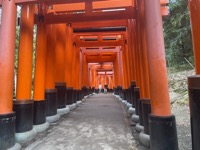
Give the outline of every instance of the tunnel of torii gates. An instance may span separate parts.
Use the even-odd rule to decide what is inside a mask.
[[[163,36],[162,17],[168,15],[168,0],[52,0],[0,0],[1,14],[0,39],[0,149],[7,149],[31,140],[36,137],[37,133],[43,131],[48,128],[49,123],[56,121],[60,118],[60,116],[75,108],[77,102],[96,91],[99,83],[108,85],[110,92],[114,91],[114,94],[127,101],[135,107],[136,112],[135,116],[139,116],[139,124],[144,126],[144,134],[150,135],[150,145],[152,150],[177,150],[178,148],[175,118],[171,113],[167,79],[164,42]],[[198,128],[200,121],[199,113],[200,89],[200,53],[200,4],[199,0],[189,0],[192,27],[194,51],[196,70],[196,75],[188,78],[191,114],[192,140],[193,149],[200,150],[200,134]],[[16,28],[17,22],[20,26],[19,49],[16,94],[13,99],[14,79],[14,60],[15,50]],[[34,25],[37,25],[36,59],[35,66],[34,82],[32,82],[33,31]],[[17,5],[21,7],[21,17],[17,19]],[[34,88],[33,97],[31,96],[32,87],[32,83]]]

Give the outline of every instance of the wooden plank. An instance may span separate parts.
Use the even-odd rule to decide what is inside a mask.
[[[91,58],[91,55],[89,58],[87,55],[86,59],[88,63],[101,62],[114,62],[116,58],[115,56],[109,57],[100,57],[98,56]]]
[[[92,10],[100,10],[105,9],[103,10],[110,9],[124,8],[132,6],[132,1],[130,0],[120,1],[122,0],[111,0],[107,1],[99,1],[91,3],[93,5],[89,5],[89,7],[86,6],[90,3],[89,2],[88,0],[85,4],[84,2],[80,3],[71,3],[67,4],[53,5],[53,10],[51,11],[56,12],[65,12],[80,11],[84,11],[88,12],[86,11],[92,12]],[[89,9],[91,10],[86,10]]]
[[[160,0],[160,3],[161,5],[165,5],[169,3],[169,0]]]
[[[117,49],[113,49],[109,50],[82,50],[82,53],[87,54],[93,54],[106,53],[106,54],[119,52],[119,50]]]
[[[89,28],[96,27],[94,28],[103,27],[110,27],[123,26],[127,26],[127,20],[109,20],[107,21],[103,21],[89,22],[91,23],[86,22],[82,22],[80,23],[76,22],[72,23],[72,27],[75,28]]]
[[[169,7],[168,6],[165,6],[161,7],[161,12],[162,16],[168,16],[169,14]]]
[[[125,11],[107,12],[99,12],[93,13],[89,15],[85,14],[70,14],[56,15],[52,13],[46,15],[45,18],[45,23],[49,24],[64,23],[82,22],[88,21],[89,22],[94,21],[98,21],[115,20],[131,19],[135,18],[135,10],[132,6],[130,9],[130,7]]]
[[[101,2],[103,1],[93,2],[93,10],[100,9],[112,9],[123,8],[132,6],[132,0],[109,0],[111,1],[107,1]]]
[[[17,5],[28,4],[36,4],[40,1],[38,0],[15,0],[15,2]]]
[[[88,0],[44,0],[44,3],[48,5],[55,4],[62,4],[77,3],[85,2]],[[36,3],[34,4],[39,3],[40,0],[15,0],[15,3],[19,5],[23,4]],[[95,1],[110,1],[108,0],[92,0]],[[2,0],[0,0],[0,7],[2,3]]]
[[[63,12],[67,12],[80,11],[84,11],[85,9],[85,3],[72,3],[68,4],[63,4],[57,5],[53,5],[53,9],[52,12],[57,12],[55,13]]]
[[[90,42],[90,41],[85,42],[81,41],[77,43],[76,43],[78,47],[110,47],[108,46],[112,47],[119,46],[123,46],[124,44],[125,43],[121,40],[122,41],[105,41],[107,42],[103,41],[99,41],[95,42],[97,41],[93,42],[94,41]]]
[[[66,4],[69,3],[67,4],[72,3],[79,3],[88,1],[86,0],[45,0],[45,3],[48,4]],[[95,1],[110,1],[108,0],[92,0]]]

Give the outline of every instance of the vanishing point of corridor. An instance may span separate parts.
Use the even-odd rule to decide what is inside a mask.
[[[29,150],[135,150],[134,142],[131,133],[130,126],[128,122],[126,117],[125,110],[120,103],[116,101],[113,95],[109,94],[97,94],[90,97],[85,101],[82,104],[69,114],[63,117],[58,123],[52,124],[50,128],[46,131],[41,134],[35,141],[30,144],[24,149]]]

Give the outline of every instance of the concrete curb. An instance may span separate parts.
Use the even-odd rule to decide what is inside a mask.
[[[65,107],[67,108],[57,109],[57,113],[62,116],[63,115],[67,114],[71,111],[70,110],[68,106]]]
[[[37,131],[33,128],[32,130],[25,132],[19,133],[15,133],[15,136],[16,142],[20,143],[24,143],[28,142],[32,140],[36,137],[37,133]]]
[[[38,125],[35,125],[33,126],[35,130],[39,133],[40,133],[48,129],[49,127],[49,123],[47,121],[46,123]]]
[[[74,104],[70,105],[66,105],[69,107],[70,111],[75,109],[76,107],[76,105]]]
[[[148,135],[143,132],[142,131],[139,135],[139,140],[141,143],[143,145],[149,148],[150,148],[150,136]]]
[[[136,123],[136,130],[137,132],[141,132],[144,131],[144,126],[142,126],[138,123],[137,125]]]
[[[80,99],[79,102],[78,100],[76,104],[77,106],[77,107],[81,105],[82,103],[82,101]]]
[[[133,116],[132,114],[131,120],[136,123],[140,122],[139,121],[139,116],[134,114]]]
[[[21,146],[19,143],[14,143],[16,144],[12,147],[6,150],[21,150],[22,147]]]
[[[126,106],[127,101],[125,100],[123,100],[121,101],[124,106]]]
[[[132,108],[132,104],[128,103],[130,102],[127,102],[126,107],[128,110],[131,106]]]
[[[46,117],[46,121],[50,123],[52,123],[56,122],[60,119],[60,115],[59,114],[55,114],[57,115],[51,116]]]
[[[131,107],[128,109],[128,113],[131,115],[133,115],[135,112],[135,108]]]

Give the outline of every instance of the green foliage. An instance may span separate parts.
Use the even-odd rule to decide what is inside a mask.
[[[190,63],[194,63],[193,57],[192,46],[192,38],[191,34],[190,17],[188,7],[188,2],[185,0],[170,0],[169,6],[170,14],[168,17],[164,18],[163,24],[164,28],[165,46],[166,50],[167,66],[170,67],[175,67],[179,68],[181,67],[192,68],[186,60],[187,59]]]

